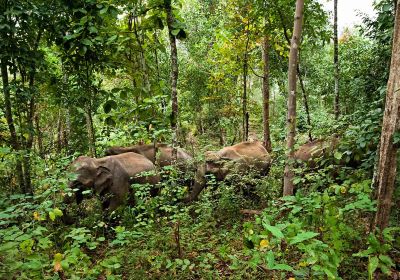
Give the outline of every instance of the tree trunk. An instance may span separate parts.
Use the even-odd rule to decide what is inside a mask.
[[[95,135],[93,123],[91,106],[90,105],[90,101],[88,101],[88,103],[86,106],[85,114],[86,120],[87,131],[88,135],[89,151],[89,155],[92,157],[96,157],[96,156]]]
[[[43,137],[42,133],[40,129],[40,117],[38,112],[36,109],[36,113],[34,118],[35,124],[36,133],[37,137],[37,146],[39,155],[43,158],[44,157],[43,142]]]
[[[269,40],[268,35],[265,35],[263,41],[262,56],[264,64],[263,67],[263,78],[262,82],[263,98],[263,144],[267,151],[271,152],[272,148],[270,134],[270,101],[269,78]]]
[[[57,153],[60,153],[62,148],[62,125],[61,114],[61,110],[60,108],[58,112],[57,129],[57,138],[56,147]]]
[[[376,196],[378,204],[374,222],[374,226],[382,230],[388,226],[389,222],[390,212],[392,204],[392,198],[395,187],[396,172],[397,166],[397,155],[398,143],[394,143],[395,133],[398,133],[400,128],[400,75],[400,68],[400,1],[398,1],[396,10],[395,25],[393,37],[392,54],[389,79],[388,78],[386,101],[380,142],[379,157],[377,168],[375,185],[377,189]]]
[[[149,78],[148,69],[145,58],[145,54],[143,46],[143,41],[140,37],[137,29],[138,23],[137,16],[133,14],[133,29],[137,43],[139,47],[139,53],[140,65],[142,69],[142,73],[143,81],[142,86],[147,90],[145,91],[150,91],[150,83]]]
[[[31,183],[31,163],[30,159],[32,150],[34,135],[34,122],[35,108],[36,108],[35,104],[35,100],[36,90],[34,84],[36,70],[34,65],[29,74],[29,82],[30,98],[28,111],[27,118],[28,134],[28,138],[26,144],[26,154],[23,160],[24,171],[25,187],[25,193],[33,194],[33,191]],[[40,40],[40,33],[37,39]]]
[[[335,119],[338,120],[339,118],[340,111],[339,104],[339,73],[338,52],[338,35],[337,14],[337,6],[338,0],[334,0],[334,75],[335,85],[334,89],[335,99],[334,109],[335,113]]]
[[[7,63],[5,57],[1,61],[1,71],[3,87],[4,101],[4,110],[7,123],[10,132],[11,140],[10,138],[12,148],[17,152],[21,151],[20,150],[20,145],[16,131],[12,114],[12,108],[10,94],[10,90],[8,76]],[[16,169],[16,173],[19,185],[22,191],[25,192],[25,182],[24,182],[22,166],[21,161],[18,154],[17,156]]]
[[[248,139],[248,130],[247,111],[247,66],[248,68],[247,61],[247,54],[245,54],[245,56],[243,66],[243,99],[242,103],[243,123],[243,141],[247,141]]]
[[[167,21],[169,34],[171,53],[170,57],[171,59],[171,95],[172,107],[171,118],[172,140],[173,154],[173,158],[176,159],[177,155],[177,151],[176,149],[177,145],[178,125],[177,127],[178,111],[177,84],[178,80],[178,61],[177,54],[176,37],[172,33],[173,29],[173,25],[175,21],[171,5],[171,0],[164,0],[167,17]]]
[[[297,76],[296,78],[298,54],[303,22],[304,0],[296,0],[296,8],[294,22],[294,27],[289,56],[288,75],[288,101],[287,124],[287,157],[284,175],[284,186],[283,195],[292,195],[294,188],[293,180],[294,176],[294,149],[296,130],[296,84]]]
[[[247,27],[246,36],[247,34],[247,39],[245,47],[243,62],[243,97],[242,106],[243,122],[242,127],[243,125],[243,141],[247,141],[248,140],[249,128],[249,124],[248,119],[249,121],[249,115],[247,111],[247,86],[248,66],[248,47],[250,38],[249,34],[249,30],[250,22],[249,20]]]

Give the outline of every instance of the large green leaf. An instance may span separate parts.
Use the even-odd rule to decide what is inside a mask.
[[[284,238],[284,236],[281,230],[275,226],[270,225],[266,223],[263,223],[264,228],[271,232],[274,236],[280,239]]]
[[[311,239],[319,235],[319,233],[311,232],[301,232],[291,239],[289,243],[292,245],[295,244]]]
[[[368,265],[368,269],[369,279],[373,279],[373,275],[378,266],[379,262],[379,260],[377,256],[372,256],[374,257],[370,257]]]

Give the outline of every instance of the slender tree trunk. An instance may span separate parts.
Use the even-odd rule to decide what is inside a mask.
[[[269,40],[268,35],[265,35],[263,41],[262,56],[264,64],[263,67],[263,78],[262,82],[263,98],[263,144],[267,151],[271,152],[272,148],[270,134],[270,101],[269,78]]]
[[[302,90],[303,95],[303,99],[304,107],[306,112],[308,129],[308,133],[309,141],[313,141],[311,130],[311,120],[309,106],[307,94],[305,90],[305,88],[301,73],[299,64],[297,64],[297,72],[301,90]],[[300,56],[299,54],[299,58],[300,60]]]
[[[303,101],[307,116],[307,123],[309,127],[308,136],[309,136],[309,140],[312,141],[313,140],[311,132],[311,119],[309,109],[307,94],[306,93],[304,84],[301,73],[299,64],[297,64],[296,69],[301,88],[303,95]],[[291,45],[291,44],[287,30],[286,26],[284,22],[283,16],[281,12],[279,12],[280,17],[282,26],[284,31],[284,35],[289,45]],[[300,61],[300,53],[299,51],[298,58]]]
[[[32,149],[34,137],[34,118],[36,105],[35,107],[35,100],[36,90],[34,86],[34,82],[36,71],[34,66],[29,75],[29,80],[30,98],[28,111],[27,115],[28,137],[26,144],[26,154],[23,161],[24,170],[25,188],[27,193],[33,194],[33,191],[31,183],[31,162],[30,160]],[[38,39],[40,41],[40,34]]]
[[[374,226],[382,230],[388,226],[393,194],[395,188],[395,184],[397,164],[397,157],[398,143],[394,145],[394,134],[400,130],[400,47],[400,1],[398,1],[396,10],[395,25],[393,37],[392,54],[389,79],[388,78],[386,101],[380,142],[379,157],[377,168],[375,185],[377,189],[376,196],[378,203],[374,222]]]
[[[7,63],[5,57],[1,61],[1,71],[3,87],[4,101],[4,110],[7,123],[10,132],[11,140],[11,145],[15,152],[20,152],[20,145],[16,131],[12,114],[12,108],[10,94],[10,90],[8,76]],[[21,161],[18,154],[17,156],[16,167],[16,173],[19,185],[22,191],[25,192],[25,182],[24,182],[22,166]]]
[[[334,75],[335,85],[334,89],[335,99],[334,109],[335,113],[335,120],[339,119],[340,110],[339,101],[339,72],[338,51],[338,35],[337,14],[337,8],[338,0],[334,0]]]
[[[42,133],[40,129],[40,117],[37,109],[35,115],[34,119],[36,132],[37,138],[37,144],[38,152],[40,156],[40,157],[44,157],[43,142],[43,137]]]
[[[140,55],[139,54],[141,69],[142,67],[143,87],[148,91],[150,91],[150,84],[148,72],[148,68],[146,63],[144,50],[143,45],[143,41],[140,37],[137,28],[138,24],[137,20],[137,16],[133,16],[133,28],[137,43],[139,47],[139,51]]]
[[[247,39],[245,47],[243,62],[243,97],[242,106],[243,122],[242,127],[243,125],[243,141],[247,141],[248,140],[249,128],[249,115],[247,111],[247,86],[248,66],[248,49],[250,37],[249,34],[249,30],[250,22],[248,22],[246,34],[247,35]]]
[[[297,76],[296,78],[298,54],[303,22],[304,0],[296,0],[296,8],[294,22],[294,27],[289,56],[288,77],[288,102],[287,125],[287,157],[284,175],[284,184],[283,195],[292,195],[294,188],[293,180],[294,176],[294,148],[296,132],[296,84]]]
[[[88,136],[89,150],[89,154],[91,157],[95,157],[96,156],[95,139],[95,135],[93,123],[91,106],[89,100],[88,103],[86,106],[85,111],[86,123]]]
[[[243,123],[243,141],[247,141],[248,139],[248,130],[247,111],[247,65],[247,54],[245,54],[245,56],[243,66],[243,99],[242,103]]]
[[[159,86],[160,85],[161,77],[160,72],[159,61],[157,48],[155,46],[154,50],[154,54],[156,63],[157,76],[157,80]],[[165,113],[167,108],[167,106],[165,98],[162,98],[161,102],[162,112]],[[157,32],[155,32],[154,35],[154,41],[157,42],[158,42]]]
[[[173,25],[175,21],[171,5],[171,0],[164,0],[167,17],[167,21],[169,34],[171,53],[171,90],[171,95],[172,107],[171,118],[172,140],[173,153],[173,157],[175,160],[177,156],[177,152],[176,148],[177,146],[178,128],[177,123],[178,115],[178,101],[177,94],[178,70],[178,61],[177,54],[176,37],[172,33],[173,29]]]
[[[61,110],[60,108],[58,112],[57,129],[57,140],[56,147],[57,153],[60,153],[62,148],[62,127],[61,114]]]
[[[66,130],[64,136],[64,148],[65,146],[68,154],[70,153],[69,144],[69,138],[71,134],[72,129],[71,128],[71,122],[69,109],[67,109],[66,112]]]
[[[86,89],[86,93],[88,97],[88,100],[86,101],[85,108],[86,121],[88,137],[89,151],[90,156],[92,157],[96,157],[95,131],[94,130],[93,120],[92,113],[92,106],[93,94],[92,89],[90,85],[91,81],[90,82],[91,72],[90,65],[88,65],[88,61],[86,59],[85,63],[86,71],[86,85],[85,83]]]

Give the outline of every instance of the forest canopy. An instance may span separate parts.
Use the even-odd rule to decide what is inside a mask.
[[[400,136],[400,0],[375,0],[373,6],[376,16],[361,15],[362,23],[338,31],[338,5],[346,6],[346,1],[331,0],[332,14],[317,0],[0,0],[0,279],[396,279],[400,278],[399,176],[397,171]]]

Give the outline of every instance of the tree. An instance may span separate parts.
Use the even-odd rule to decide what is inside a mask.
[[[117,10],[114,6],[105,4],[99,4],[90,0],[85,0],[69,3],[68,8],[69,23],[63,31],[65,34],[61,45],[63,52],[62,57],[65,67],[64,69],[68,72],[75,91],[69,99],[73,101],[73,105],[80,107],[84,112],[86,123],[87,136],[89,147],[89,154],[96,157],[96,137],[95,128],[93,122],[93,117],[99,104],[99,97],[98,95],[101,81],[97,80],[95,76],[96,70],[106,67],[113,52],[114,43],[117,39],[117,34],[111,35],[108,22],[108,18],[116,18],[117,14]]]
[[[171,0],[164,0],[165,9],[167,14],[167,23],[170,42],[170,46],[171,54],[170,52],[171,66],[171,101],[172,105],[171,120],[172,138],[173,156],[176,160],[177,152],[176,148],[177,144],[177,140],[178,130],[177,124],[178,114],[178,108],[177,85],[179,72],[178,71],[178,61],[176,41],[176,35],[178,34],[174,28],[175,19],[173,13],[171,5]]]
[[[269,38],[267,33],[263,39],[262,58],[263,56],[263,80],[262,84],[263,100],[263,144],[269,153],[272,150],[271,145],[270,129],[269,104],[270,95],[269,86],[269,53],[268,55],[269,49]]]
[[[3,84],[3,91],[5,103],[4,109],[11,138],[11,143],[13,148],[17,153],[17,163],[16,165],[17,175],[22,193],[32,193],[33,191],[31,184],[31,155],[34,138],[34,119],[37,99],[39,94],[36,84],[37,70],[43,65],[43,53],[39,48],[43,34],[49,32],[52,13],[50,9],[46,6],[47,2],[39,0],[35,1],[2,1],[0,5],[0,46],[1,72]],[[8,77],[9,73],[13,75],[11,83]],[[13,94],[14,98],[10,98]]]
[[[377,210],[374,221],[374,226],[382,230],[388,226],[393,194],[395,188],[395,184],[397,165],[397,152],[400,141],[399,126],[400,128],[400,54],[400,1],[397,1],[392,48],[392,54],[389,77],[387,85],[386,101],[381,134],[379,152],[379,157],[376,172],[376,179],[374,183],[377,189],[376,196],[378,203]]]
[[[334,78],[335,84],[334,88],[335,100],[334,105],[335,119],[337,120],[339,117],[340,112],[339,105],[339,71],[338,50],[338,33],[337,14],[337,10],[338,0],[334,0]]]
[[[293,180],[294,176],[294,148],[296,132],[296,88],[298,55],[303,22],[304,0],[297,0],[295,13],[293,34],[292,37],[289,57],[288,76],[288,101],[287,124],[287,156],[284,174],[284,184],[283,195],[292,195],[294,188]]]

